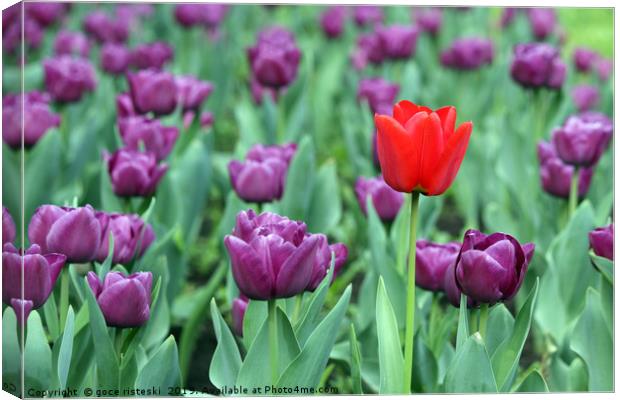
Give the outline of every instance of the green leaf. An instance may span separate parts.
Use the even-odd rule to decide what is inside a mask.
[[[282,387],[294,387],[298,385],[305,387],[316,387],[319,383],[323,372],[327,364],[330,353],[335,343],[338,330],[343,319],[350,300],[351,292],[351,286],[349,285],[335,306],[309,337],[301,352],[293,362],[289,365],[280,378],[277,386]]]
[[[52,372],[52,352],[48,343],[46,335],[41,322],[40,316],[36,311],[32,311],[27,322],[27,334],[24,355],[24,366],[25,394],[30,389],[42,390],[47,389],[51,382]]]
[[[497,393],[497,387],[490,360],[479,333],[473,335],[468,337],[457,352],[446,374],[445,381],[445,390],[449,393]]]
[[[612,261],[604,257],[599,256],[590,251],[590,257],[594,266],[601,274],[607,281],[609,283],[613,286],[613,268],[614,266]]]
[[[243,319],[243,342],[246,349],[249,349],[257,335],[267,318],[268,312],[267,302],[263,301],[255,300],[250,299]]]
[[[60,350],[58,356],[57,371],[61,389],[65,389],[69,371],[73,348],[74,322],[75,316],[73,308],[69,306],[64,329],[61,341]]]
[[[500,303],[492,308],[489,315],[485,337],[484,339],[487,350],[490,354],[493,354],[500,344],[510,338],[514,327],[515,321],[513,316],[503,303]]]
[[[361,376],[361,354],[357,340],[355,331],[354,324],[350,324],[349,340],[351,359],[350,367],[351,369],[351,380],[352,394],[363,394]]]
[[[102,167],[100,174],[100,194],[101,204],[103,209],[108,212],[123,212],[123,207],[118,197],[114,194],[107,167]]]
[[[342,204],[340,194],[340,185],[338,181],[336,162],[332,160],[328,160],[324,165],[320,167],[317,173],[313,188],[312,196],[310,201],[307,222],[309,231],[316,232],[328,233],[337,225],[341,218],[342,212]]]
[[[335,256],[332,252],[332,255],[328,272],[321,283],[311,296],[305,312],[301,318],[301,322],[295,328],[295,332],[301,347],[303,347],[306,341],[316,327],[321,309],[323,306],[332,280],[335,262]]]
[[[549,392],[549,389],[545,380],[542,375],[538,369],[534,369],[529,373],[517,387],[516,392],[535,393]]]
[[[50,335],[52,341],[56,340],[60,334],[59,317],[55,299],[53,291],[50,294],[50,295],[44,304],[42,308],[45,324],[47,328]]]
[[[403,376],[404,364],[398,325],[391,303],[387,295],[383,279],[379,277],[379,283],[377,291],[377,300],[376,309],[378,348],[379,355],[380,377],[380,394],[402,393],[403,387]]]
[[[28,155],[24,163],[24,212],[25,220],[28,221],[38,206],[47,203],[52,203],[52,195],[54,192],[54,182],[58,182],[61,160],[61,155],[66,153],[63,148],[59,130],[55,129],[50,129],[41,139]],[[17,210],[12,210],[14,214]]]
[[[436,390],[436,386],[438,379],[439,370],[437,360],[428,346],[423,339],[421,334],[421,330],[419,330],[414,339],[414,345],[413,362],[414,364],[412,382],[414,391],[417,393],[434,393]]]
[[[2,368],[3,388],[15,395],[19,394],[19,387],[21,387],[21,358],[19,341],[18,341],[16,316],[14,311],[11,307],[7,307],[3,313],[2,324]]]
[[[555,392],[561,391],[568,392],[583,392],[588,390],[588,373],[586,365],[581,358],[575,357],[570,365],[567,365],[562,359],[560,353],[556,353],[551,357],[548,376],[548,384],[550,391]]]
[[[312,191],[314,183],[315,163],[315,150],[310,136],[304,136],[300,142],[295,155],[292,160],[287,174],[286,183],[280,206],[280,210],[281,214],[293,219],[307,220],[307,213],[309,205],[309,201],[312,197]]]
[[[110,230],[109,235],[109,246],[108,253],[106,258],[102,264],[96,264],[98,273],[97,273],[99,280],[104,280],[107,273],[110,271],[112,263],[114,252],[114,235]]]
[[[492,357],[493,368],[500,391],[505,392],[509,391],[512,383],[511,381],[517,370],[521,354],[530,329],[532,317],[538,292],[538,277],[536,282],[527,299],[521,308],[515,321],[513,333],[509,339],[505,341],[497,348]]]
[[[218,310],[215,299],[211,299],[211,316],[217,340],[217,346],[214,352],[209,371],[209,378],[214,385],[218,388],[225,386],[234,386],[241,366],[241,358],[234,337]]]
[[[166,388],[172,386],[178,386],[181,381],[180,369],[178,362],[178,355],[177,348],[174,336],[170,335],[150,358],[139,372],[135,382],[135,387],[141,389],[147,389],[153,387],[157,387]]]
[[[461,294],[460,302],[459,315],[459,321],[457,331],[456,348],[457,352],[461,349],[466,340],[469,336],[469,312],[467,306],[467,295]]]

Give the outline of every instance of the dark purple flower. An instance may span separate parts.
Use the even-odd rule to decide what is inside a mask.
[[[456,280],[456,262],[449,264],[449,265],[445,272],[443,285],[443,289],[445,293],[448,300],[453,306],[458,308],[460,306],[461,290],[458,286]],[[467,297],[467,305],[469,308],[473,307],[477,305],[471,297]]]
[[[22,39],[22,32],[27,48],[34,49],[39,48],[43,39],[44,32],[41,26],[33,19],[27,16],[24,20],[23,25],[20,17],[16,22],[14,22],[8,25],[3,25],[3,49],[11,54],[16,50],[21,51]]]
[[[329,245],[327,237],[322,234],[312,235],[313,236],[319,236],[319,243],[317,249],[312,277],[307,288],[308,291],[314,291],[321,283],[329,271],[329,268],[331,264],[332,252],[334,253],[334,270],[331,281],[330,283],[334,281],[348,257],[348,249],[346,245],[342,243],[337,243]],[[307,237],[311,236],[310,234],[306,234]]]
[[[540,164],[540,174],[542,187],[548,193],[554,196],[562,198],[568,198],[570,194],[571,183],[574,171],[574,166],[566,164],[559,158],[552,144],[541,141],[538,145],[538,156]],[[579,170],[578,195],[582,199],[588,191],[593,173],[593,168],[583,168]]]
[[[581,112],[589,110],[595,107],[599,103],[600,97],[598,88],[593,85],[582,84],[584,85],[578,85],[573,88],[571,94],[573,101],[577,109]]]
[[[130,27],[129,24],[130,21],[124,18],[116,18],[102,11],[94,11],[86,16],[83,22],[83,27],[86,33],[94,37],[99,43],[114,42],[118,42],[122,43],[127,41],[129,34]]]
[[[360,207],[363,213],[367,216],[367,197],[370,196],[374,207],[379,217],[385,221],[391,221],[398,215],[404,200],[404,195],[400,192],[393,190],[384,180],[382,176],[371,178],[358,177],[355,184],[355,192]]]
[[[231,161],[228,165],[229,174],[232,187],[240,198],[246,201],[262,203],[280,199],[283,193],[288,169],[287,163],[279,157],[270,157],[263,160],[254,160],[246,157],[244,163],[237,160]]]
[[[93,208],[89,205],[82,207],[74,208],[51,205],[43,205],[38,207],[31,219],[28,228],[28,238],[31,244],[36,244],[40,246],[42,254],[53,253],[65,254],[69,263],[85,263],[93,260],[101,243],[101,233],[107,223],[106,219],[98,219]]]
[[[288,167],[297,150],[297,146],[295,143],[291,143],[282,145],[269,145],[267,146],[259,143],[251,147],[246,156],[246,160],[263,161],[272,158],[277,158],[283,160]]]
[[[122,44],[111,43],[105,43],[101,49],[100,58],[101,66],[104,71],[111,74],[120,75],[125,73],[129,66],[131,54],[128,48]]]
[[[344,25],[347,15],[347,9],[343,6],[330,6],[321,14],[320,21],[323,31],[328,38],[336,38],[340,36],[343,31]]]
[[[16,234],[16,227],[13,219],[7,208],[3,206],[2,209],[2,244],[11,243],[15,242]]]
[[[545,87],[553,89],[559,89],[562,85],[566,76],[566,66],[561,59],[558,50],[549,44],[542,43],[517,44],[514,49],[514,57],[512,62],[511,71],[512,78],[518,83],[524,87],[529,88],[534,88]]]
[[[579,47],[574,50],[573,54],[573,58],[574,64],[577,70],[584,73],[589,72],[596,63],[598,59],[598,54],[594,51],[590,49],[582,47]]]
[[[456,282],[461,291],[478,303],[488,303],[493,304],[497,302],[510,300],[518,291],[523,281],[534,252],[534,243],[528,243],[522,246],[513,236],[503,233],[494,233],[490,235],[486,235],[476,230],[470,229],[465,233],[463,243],[456,261]]]
[[[133,214],[114,214],[107,214],[108,224],[102,232],[102,241],[96,256],[96,261],[103,262],[107,258],[109,250],[109,236],[111,232],[114,239],[114,250],[112,260],[113,264],[126,264],[132,261],[136,257],[141,257],[155,240],[155,234],[153,229],[150,224],[145,224],[143,220],[137,215]]]
[[[157,164],[157,159],[155,154],[136,151],[125,149],[119,149],[111,155],[105,154],[104,158],[107,164],[108,171],[113,190],[116,195],[120,197],[134,197],[132,196],[147,197],[153,195],[159,182],[168,169],[167,164]]]
[[[443,244],[435,243],[422,239],[416,242],[416,285],[426,290],[438,292],[444,290],[444,280],[446,272],[450,266],[454,264],[462,244],[455,242],[451,242]]]
[[[255,45],[247,50],[248,59],[250,64],[253,75],[262,86],[277,88],[281,88],[287,86],[295,79],[301,57],[301,51],[297,46],[293,34],[281,27],[271,27],[261,32]]]
[[[595,229],[589,233],[589,237],[590,245],[595,254],[613,261],[614,225],[613,223],[605,227],[600,227]]]
[[[80,32],[74,32],[63,30],[57,34],[54,44],[54,50],[56,55],[73,55],[80,56],[87,59],[90,51],[90,44],[87,37]]]
[[[380,24],[383,20],[383,13],[382,9],[378,6],[356,6],[353,8],[354,12],[354,19],[355,23],[359,26],[374,25]]]
[[[365,66],[366,62],[369,62],[376,65],[382,63],[385,58],[384,50],[381,40],[376,32],[372,32],[370,33],[359,36],[357,42],[357,52],[360,53],[356,56],[360,58],[360,64],[363,64],[361,69]]]
[[[472,37],[458,39],[453,42],[450,47],[442,52],[440,58],[441,62],[444,66],[458,70],[472,70],[477,69],[484,65],[491,64],[493,60],[494,54],[493,44],[491,40],[483,38]]]
[[[549,36],[554,31],[556,24],[556,15],[554,9],[550,8],[532,8],[527,11],[527,15],[529,20],[532,31],[537,40],[542,40]]]
[[[152,43],[147,43],[136,46],[131,52],[130,57],[130,64],[138,69],[146,69],[150,68],[160,70],[168,62],[172,60],[174,56],[174,49],[165,42],[154,42]]]
[[[225,4],[178,4],[175,8],[175,17],[178,23],[186,27],[190,27],[198,25],[203,25],[209,28],[214,28],[218,26],[226,15],[229,6]]]
[[[414,26],[398,25],[393,25],[386,27],[378,27],[376,31],[379,39],[384,57],[388,59],[405,59],[409,58],[415,53],[418,31]]]
[[[243,337],[243,323],[244,317],[249,301],[247,297],[240,293],[240,296],[234,299],[233,302],[231,312],[232,316],[233,328],[234,333],[239,337]]]
[[[418,27],[422,32],[426,32],[435,37],[438,34],[442,24],[442,12],[441,8],[435,7],[430,7],[432,8],[422,9],[416,8],[414,12],[415,19]]]
[[[179,129],[173,126],[164,126],[158,119],[151,119],[141,116],[133,116],[119,119],[118,124],[120,135],[127,149],[135,151],[141,150],[141,146],[146,151],[154,154],[157,161],[164,160],[170,153],[179,135]]]
[[[109,272],[105,277],[102,284],[95,273],[91,271],[87,276],[88,283],[95,297],[108,326],[121,328],[138,327],[143,325],[150,319],[150,311],[152,280],[152,276],[151,272],[139,272],[126,276],[119,272]]]
[[[131,96],[127,93],[121,93],[117,95],[116,99],[117,117],[119,120],[128,117],[138,115],[134,107],[133,102]]]
[[[183,108],[183,110],[195,110],[200,108],[202,104],[209,96],[213,90],[213,83],[206,81],[202,81],[192,76],[176,76],[175,81],[177,86],[178,102]]]
[[[7,94],[3,99],[2,123],[3,139],[9,146],[15,149],[21,148],[22,142],[22,105],[23,107],[23,140],[25,148],[29,148],[35,145],[48,130],[52,128],[60,126],[60,116],[52,112],[49,105],[49,95],[39,92],[26,92],[23,96],[18,94]]]
[[[65,255],[53,253],[42,253],[40,247],[34,243],[24,254],[10,243],[5,243],[3,247],[2,260],[2,295],[3,303],[12,307],[15,311],[19,325],[26,321],[31,310],[39,308],[45,303],[52,291],[66,259]]]
[[[143,114],[150,112],[160,115],[168,114],[173,112],[177,105],[177,100],[178,96],[176,83],[173,75],[169,73],[148,69],[134,73],[128,72],[127,77],[130,93],[135,110]]]
[[[358,101],[366,100],[370,108],[372,113],[376,113],[380,111],[381,107],[387,105],[390,109],[394,103],[400,88],[398,84],[387,81],[380,77],[376,77],[374,78],[367,78],[363,79],[359,82],[357,94]]]
[[[292,297],[305,291],[310,283],[313,275],[316,256],[320,239],[318,235],[306,235],[306,225],[302,222],[296,221],[268,212],[256,215],[253,210],[239,212],[232,234],[225,236],[224,243],[231,259],[232,272],[236,283],[242,293],[251,299],[262,300]]]
[[[555,128],[552,133],[552,141],[559,157],[566,163],[577,166],[590,167],[597,163],[601,156],[608,146],[612,136],[612,127],[601,120],[592,117],[592,114],[584,114],[570,116],[566,121],[563,126]]]
[[[42,1],[40,2],[27,2],[23,3],[25,8],[26,15],[31,18],[37,21],[41,26],[45,27],[52,24],[60,19],[65,14],[67,7],[67,3],[53,2]]]
[[[54,100],[61,102],[72,102],[79,101],[85,92],[94,91],[96,84],[95,70],[87,60],[68,56],[61,56],[55,58],[44,60],[45,85],[47,90],[51,95]]]
[[[263,86],[255,77],[251,77],[250,84],[250,89],[253,101],[257,104],[261,105],[265,96],[269,96],[274,103],[277,102],[278,94],[279,90],[269,87]]]

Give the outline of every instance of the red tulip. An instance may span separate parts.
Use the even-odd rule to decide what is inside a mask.
[[[427,107],[414,104],[405,100],[394,105],[393,116],[375,114],[375,122],[378,133],[377,145],[380,164],[385,181],[394,189],[401,192],[410,192],[417,191],[428,196],[440,195],[451,185],[458,171],[466,151],[473,126],[471,122],[465,122],[455,129],[456,111],[454,107],[447,106],[434,111]]]

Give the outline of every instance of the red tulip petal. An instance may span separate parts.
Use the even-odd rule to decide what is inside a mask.
[[[421,142],[420,147],[420,178],[419,176],[420,186],[426,190],[434,175],[434,170],[443,153],[444,145],[444,140],[441,126],[441,122],[438,115],[433,112],[426,119],[424,124],[421,128],[419,133]]]
[[[385,181],[395,190],[403,192],[411,192],[417,183],[418,167],[416,163],[419,159],[419,154],[416,158],[415,147],[411,135],[406,131],[404,127],[391,117],[383,115],[375,115],[375,122],[377,129],[377,150],[382,171]]]
[[[454,132],[456,120],[457,115],[456,110],[453,106],[447,106],[439,109],[435,111],[438,115],[441,120],[442,127],[444,140],[447,142]]]
[[[398,103],[394,105],[393,112],[393,117],[399,122],[403,125],[413,116],[419,112],[423,111],[429,113],[433,112],[430,108],[423,106],[419,106],[407,100],[403,100]]]
[[[446,144],[444,151],[436,167],[432,178],[427,188],[429,196],[442,194],[452,183],[460,167],[466,151],[473,126],[471,122],[465,122],[459,126],[455,133]]]

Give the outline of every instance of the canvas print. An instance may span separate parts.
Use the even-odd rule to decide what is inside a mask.
[[[17,397],[298,396],[445,393],[614,392],[613,53],[613,8],[554,8],[205,3],[51,2],[25,1],[2,10],[2,389]]]

